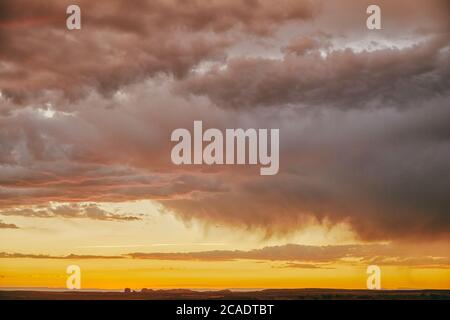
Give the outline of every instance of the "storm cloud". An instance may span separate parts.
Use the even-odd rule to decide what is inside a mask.
[[[369,34],[365,26],[365,1],[338,1],[328,5],[323,1],[209,1],[201,5],[196,1],[147,1],[131,4],[125,1],[79,1],[83,14],[82,30],[70,32],[65,29],[65,1],[22,1],[1,1],[0,13],[0,214],[11,216],[50,217],[82,217],[100,220],[133,220],[134,216],[124,217],[79,205],[85,202],[116,202],[151,199],[162,205],[163,209],[186,221],[195,220],[250,230],[260,230],[269,236],[294,232],[311,223],[327,225],[346,222],[361,240],[448,239],[450,230],[450,42],[446,1],[376,1],[383,9],[383,31]],[[206,128],[280,128],[280,174],[269,178],[260,177],[255,167],[175,167],[170,160],[170,133],[177,128],[191,128],[193,120],[202,120]],[[67,204],[59,210],[48,208],[50,202]]]

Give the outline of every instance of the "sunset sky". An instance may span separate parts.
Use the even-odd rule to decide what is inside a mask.
[[[382,270],[382,288],[450,288],[450,2],[445,0],[224,0],[73,1],[0,0],[0,288],[65,288],[68,264],[82,267],[82,289],[165,288],[366,288],[366,267],[377,264]],[[192,129],[194,120],[202,120],[204,128],[278,128],[280,132],[280,169],[278,175],[260,176],[258,165],[178,166],[171,163],[171,132],[178,128]],[[82,30],[66,29],[66,6],[75,3],[81,7]],[[378,4],[382,11],[382,30],[367,30],[367,5]]]

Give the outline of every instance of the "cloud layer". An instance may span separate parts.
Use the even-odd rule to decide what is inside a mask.
[[[429,249],[419,247],[414,250],[406,251],[402,248],[391,245],[346,245],[324,246],[310,246],[291,244],[286,245],[267,247],[245,251],[241,250],[224,250],[189,252],[136,252],[113,256],[71,254],[64,256],[55,256],[43,254],[29,254],[0,252],[0,259],[26,258],[31,259],[67,259],[72,260],[95,259],[132,259],[163,260],[204,261],[208,262],[217,261],[226,261],[245,260],[271,262],[277,267],[286,268],[332,268],[337,264],[344,264],[358,266],[365,266],[372,264],[377,264],[385,266],[410,266],[426,268],[450,268],[450,260],[441,249],[432,248],[436,254],[440,253],[440,256],[429,256]]]
[[[56,217],[69,219],[78,218],[86,218],[94,220],[109,221],[129,221],[140,220],[141,217],[124,215],[108,212],[100,208],[94,204],[68,204],[64,205],[61,205],[45,207],[41,206],[34,208],[25,208],[23,209],[17,208],[9,210],[0,211],[0,214],[6,216],[34,217],[35,218],[54,218]]]
[[[383,9],[383,31],[369,34],[365,26],[365,1],[347,0],[331,4],[327,1],[287,0],[277,2],[261,0],[219,1],[148,1],[132,4],[127,1],[79,1],[83,14],[82,31],[65,30],[65,1],[47,1],[45,5],[26,0],[1,2],[0,11],[0,214],[11,216],[86,218],[101,220],[135,220],[135,216],[122,216],[79,203],[152,199],[161,203],[164,209],[187,221],[194,219],[278,235],[293,232],[310,223],[328,224],[347,223],[362,240],[388,240],[448,238],[450,230],[450,130],[450,41],[446,1],[376,1]],[[281,166],[279,175],[267,179],[260,177],[255,167],[175,167],[170,161],[170,133],[177,128],[191,128],[194,120],[202,120],[206,127],[225,128],[281,128]],[[49,202],[66,204],[54,209]]]
[[[11,224],[5,223],[1,221],[0,222],[0,229],[18,229],[18,228],[15,224]]]

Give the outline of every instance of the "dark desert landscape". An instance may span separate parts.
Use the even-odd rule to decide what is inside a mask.
[[[213,291],[198,291],[183,289],[160,290],[144,289],[140,291],[133,291],[126,289],[122,292],[112,292],[60,291],[0,291],[0,299],[3,300],[71,300],[176,300],[180,299],[205,300],[300,300],[400,300],[450,300],[450,290],[353,290],[331,289],[269,289],[257,291],[233,291],[229,290]]]

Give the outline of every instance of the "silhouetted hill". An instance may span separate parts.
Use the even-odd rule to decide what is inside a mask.
[[[390,299],[397,300],[401,299],[414,300],[418,299],[433,300],[450,300],[450,290],[381,290],[377,291],[369,290],[314,289],[269,289],[258,291],[248,291],[244,292],[240,291],[223,290],[217,291],[198,291],[183,289],[162,290],[148,289],[143,289],[141,291],[113,292],[62,291],[22,291],[16,290],[0,291],[0,299],[5,300],[18,299],[37,300],[35,299],[56,300],[160,300],[197,299],[202,300],[206,299],[227,300],[383,300]]]

